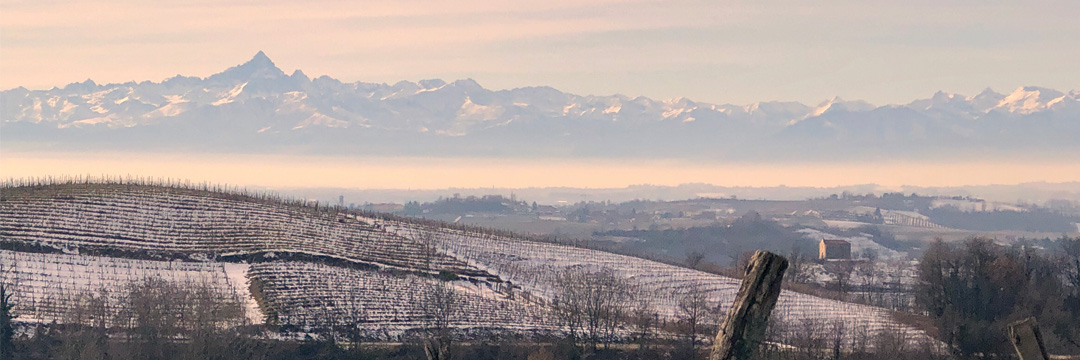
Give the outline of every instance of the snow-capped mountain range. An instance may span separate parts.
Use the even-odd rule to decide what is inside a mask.
[[[250,61],[205,78],[178,76],[163,81],[99,85],[90,80],[48,90],[28,90],[22,87],[0,92],[2,145],[6,149],[48,149],[171,150],[224,152],[290,152],[380,155],[489,156],[644,156],[731,159],[822,157],[863,158],[939,157],[943,154],[978,155],[989,152],[1077,152],[1080,147],[1080,93],[1025,86],[1004,95],[989,89],[972,96],[940,92],[909,104],[880,106],[835,98],[814,106],[793,102],[762,102],[748,105],[708,104],[682,98],[666,100],[622,96],[579,96],[543,86],[491,91],[470,79],[447,82],[437,79],[391,84],[345,83],[326,76],[311,79],[299,70],[287,75],[260,51]]]

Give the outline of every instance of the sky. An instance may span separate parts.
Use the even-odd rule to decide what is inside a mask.
[[[1080,89],[1080,0],[1003,1],[999,0],[765,0],[761,1],[695,0],[385,1],[122,0],[102,1],[6,0],[0,2],[0,88],[45,89],[91,78],[99,83],[152,80],[157,81],[179,74],[204,77],[243,62],[262,49],[287,73],[299,68],[310,76],[328,75],[342,80],[392,83],[403,80],[472,78],[491,90],[543,85],[578,94],[646,96],[661,99],[685,97],[704,102],[746,104],[758,101],[787,100],[815,103],[836,96],[885,104],[906,103],[941,90],[970,95],[989,87],[1003,93],[1028,84],[1065,90]]]
[[[999,159],[961,162],[904,162],[776,164],[772,163],[704,163],[678,160],[610,159],[541,160],[470,158],[436,159],[431,158],[315,157],[272,155],[224,155],[101,153],[7,153],[0,155],[0,178],[15,178],[86,175],[94,177],[104,175],[180,179],[276,188],[303,187],[320,187],[366,189],[518,188],[540,187],[619,188],[639,184],[674,186],[689,183],[704,183],[722,186],[791,186],[826,187],[871,184],[895,188],[907,185],[938,187],[974,185],[1017,184],[1028,182],[1070,182],[1080,180],[1080,163],[1047,160],[1007,161]]]

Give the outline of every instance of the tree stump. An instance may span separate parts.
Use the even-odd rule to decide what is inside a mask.
[[[781,256],[765,251],[758,250],[752,257],[745,271],[744,277],[735,301],[717,335],[709,359],[714,360],[747,360],[753,357],[764,338],[769,316],[774,307],[780,293],[783,275],[788,266],[788,261]]]

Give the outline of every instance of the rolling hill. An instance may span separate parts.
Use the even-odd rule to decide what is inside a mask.
[[[64,181],[51,184],[11,181],[0,189],[0,260],[5,269],[13,269],[19,285],[15,297],[17,320],[28,322],[64,321],[65,312],[79,293],[108,288],[139,278],[197,279],[221,288],[239,290],[251,318],[302,331],[349,319],[361,322],[372,337],[393,338],[421,325],[423,315],[414,300],[437,284],[449,284],[464,300],[461,314],[452,325],[463,330],[493,329],[523,333],[558,332],[563,329],[551,312],[551,301],[559,295],[557,275],[565,269],[610,270],[655,307],[659,316],[670,320],[676,314],[679,296],[689,288],[701,288],[724,309],[733,301],[740,280],[633,257],[554,243],[516,234],[368,213],[358,213],[314,203],[209,186],[165,182],[115,181]],[[922,331],[897,323],[885,309],[831,300],[784,290],[774,313],[786,321],[797,322],[809,319],[822,323],[837,320],[874,331],[899,330],[921,337]]]

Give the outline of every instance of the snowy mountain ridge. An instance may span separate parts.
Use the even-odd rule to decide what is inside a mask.
[[[1080,135],[1080,92],[1023,86],[1005,95],[989,89],[972,96],[938,92],[931,97],[900,105],[875,106],[864,101],[847,101],[836,97],[813,107],[795,102],[761,102],[749,105],[709,104],[683,98],[656,100],[644,97],[575,95],[544,86],[491,91],[469,78],[448,82],[436,79],[390,84],[344,83],[325,75],[312,79],[299,70],[287,75],[260,50],[251,60],[205,78],[177,76],[162,81],[99,85],[91,80],[47,90],[12,89],[0,92],[0,123],[6,139],[28,147],[68,147],[92,141],[122,148],[140,148],[129,136],[206,137],[207,132],[218,140],[195,139],[167,143],[219,147],[223,141],[269,149],[281,146],[310,145],[330,131],[341,141],[360,138],[395,139],[399,141],[436,138],[431,147],[462,151],[467,154],[502,153],[508,139],[553,139],[555,146],[528,153],[541,156],[551,153],[594,155],[597,151],[618,154],[639,152],[666,153],[672,146],[692,151],[706,147],[713,158],[740,148],[731,142],[803,144],[826,142],[828,146],[867,141],[888,146],[937,141],[971,144],[999,141],[1005,133],[1026,141],[1050,134],[1049,144],[1077,145],[1064,135]],[[446,138],[474,139],[465,148]],[[370,152],[368,147],[337,147],[345,151]],[[715,147],[716,140],[729,144]],[[77,133],[92,133],[89,139]]]

